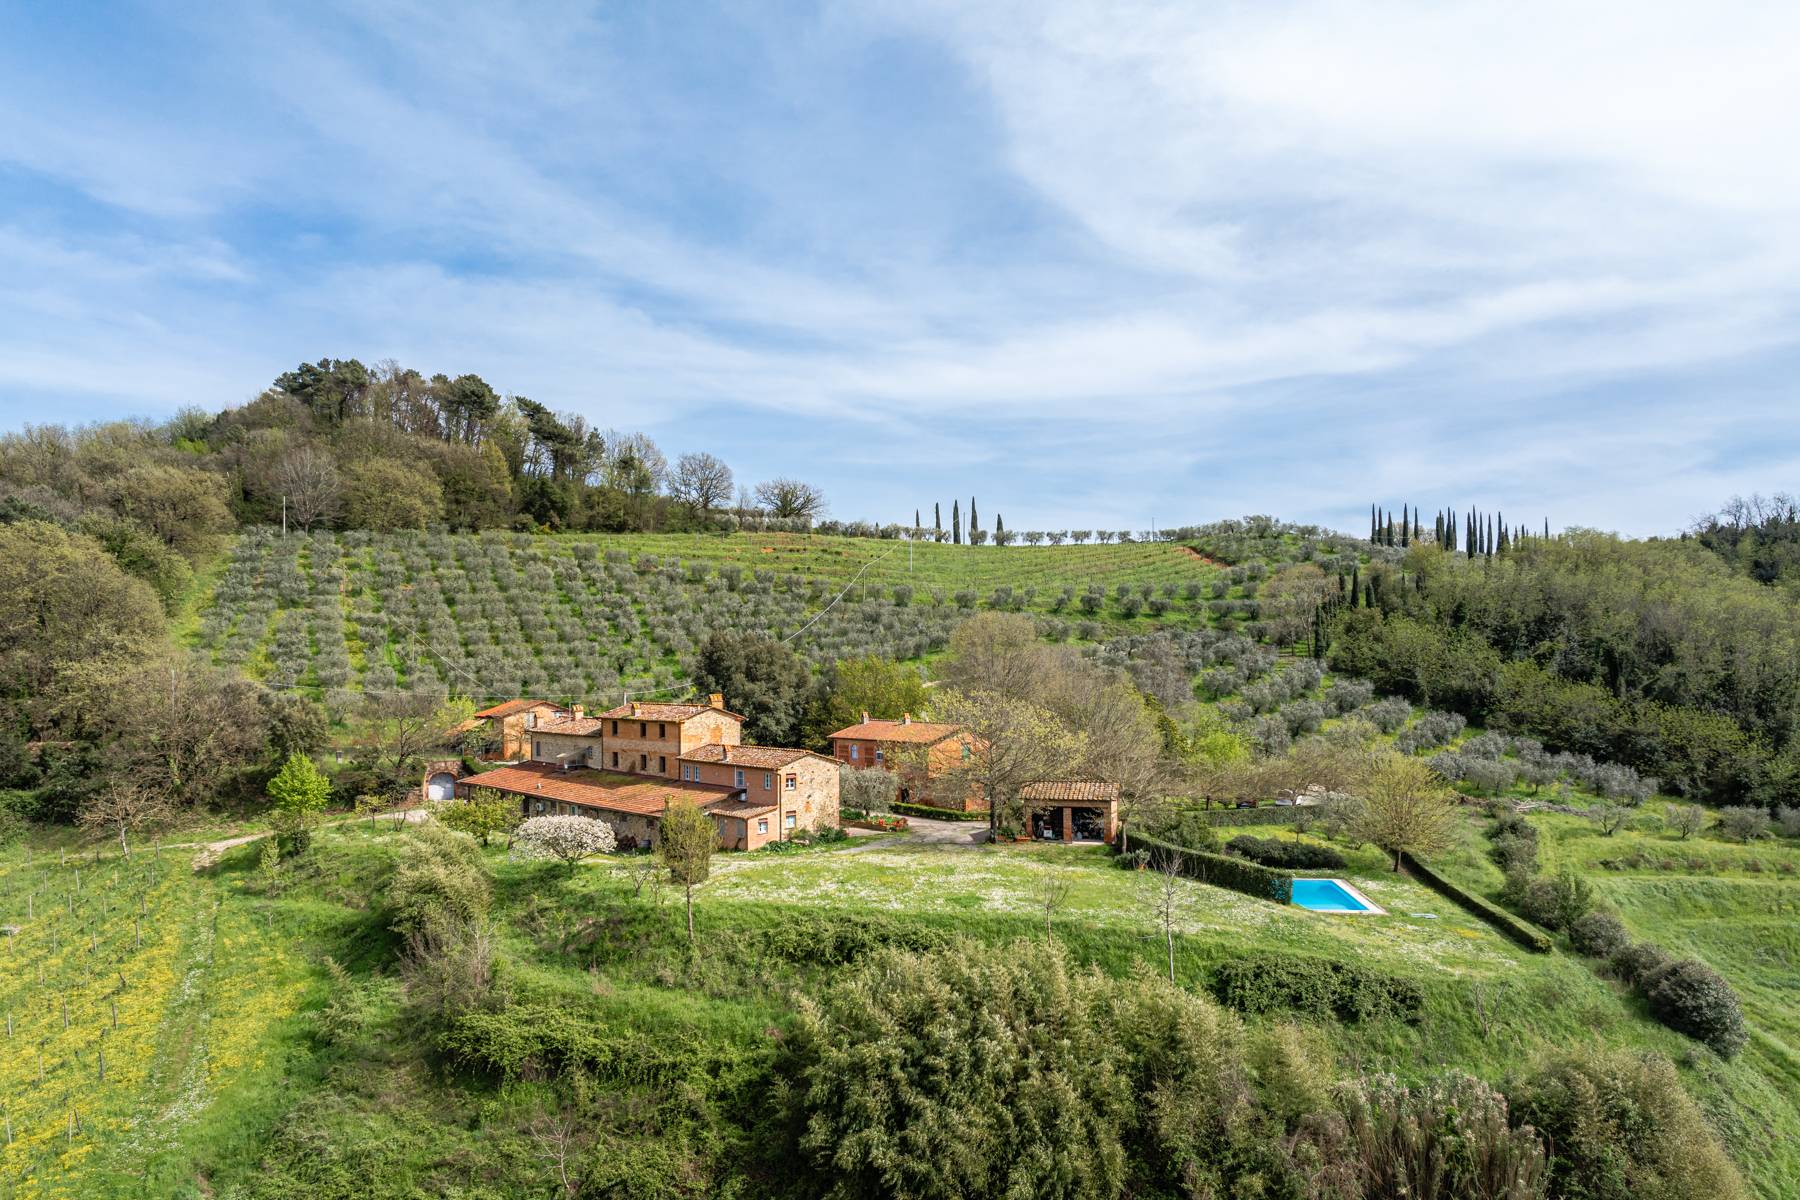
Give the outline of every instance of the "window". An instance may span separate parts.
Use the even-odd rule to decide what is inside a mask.
[[[615,770],[619,765],[619,754],[616,750],[611,753],[611,765]]]
[[[793,773],[787,773],[784,778],[784,790],[789,791],[793,791],[797,789],[797,775]]]
[[[745,772],[741,769],[734,769],[734,786],[741,789],[745,787]]]
[[[760,818],[757,823],[758,828],[757,830],[759,834],[766,834],[768,831],[768,822],[767,818]]]
[[[639,738],[647,738],[647,722],[640,721],[639,726]]]
[[[639,769],[647,771],[648,767],[648,758],[647,753],[640,753]]]
[[[611,732],[613,736],[617,736],[619,733],[619,723],[616,719],[611,721]]]
[[[857,761],[860,757],[860,746],[854,743],[849,746],[849,756],[852,761]]]
[[[666,738],[666,723],[658,723],[658,739],[661,740]]]
[[[535,759],[541,759],[543,756],[541,742],[534,740],[532,744],[532,757]]]
[[[773,773],[765,772],[762,785],[764,790],[772,790],[773,786]]]
[[[540,801],[535,801],[535,811],[540,814],[544,812],[544,802]]]
[[[796,814],[790,812],[785,814],[784,827],[790,830],[796,828]]]
[[[658,774],[666,774],[667,764],[667,760],[666,756],[659,756],[659,763]]]
[[[877,765],[883,764],[884,760],[884,750],[878,747],[874,751],[874,759]]]

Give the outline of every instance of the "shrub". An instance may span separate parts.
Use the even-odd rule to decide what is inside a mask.
[[[1508,832],[1496,837],[1492,840],[1491,855],[1507,876],[1520,875],[1529,876],[1536,873],[1538,846],[1536,837],[1524,838]]]
[[[1781,836],[1789,838],[1800,838],[1800,807],[1788,806],[1783,806],[1776,812],[1775,823]]]
[[[1724,1057],[1732,1057],[1743,1047],[1748,1037],[1738,997],[1727,981],[1701,961],[1690,959],[1668,964],[1644,978],[1640,984],[1653,1014],[1663,1023],[1704,1043]]]
[[[429,941],[441,940],[452,929],[474,922],[487,912],[491,896],[486,866],[472,838],[429,822],[409,827],[399,845],[387,895],[391,928],[407,937]]]
[[[1507,894],[1510,901],[1526,919],[1551,930],[1559,931],[1568,930],[1593,906],[1592,887],[1580,875],[1566,869],[1554,877],[1531,879],[1521,882],[1518,876],[1509,877]]]
[[[1569,927],[1570,942],[1578,952],[1591,957],[1608,959],[1630,944],[1630,936],[1622,922],[1615,914],[1601,910],[1594,910],[1583,915]]]
[[[835,1196],[1058,1196],[1074,1200],[1122,1195],[1235,1194],[1234,1175],[1251,1175],[1280,1152],[1241,1091],[1245,1071],[1242,1026],[1208,999],[1152,978],[1116,979],[1072,968],[1056,946],[996,954],[966,943],[929,955],[884,948],[815,996],[802,997],[775,1096],[798,1168],[815,1176],[821,1191]]]
[[[1238,835],[1225,844],[1226,851],[1268,867],[1296,869],[1343,869],[1347,862],[1341,854],[1331,848],[1298,841],[1256,837],[1251,835]]]
[[[971,812],[928,805],[899,802],[895,802],[890,807],[894,813],[923,818],[954,821],[986,821],[989,815],[985,811]]]
[[[1552,1195],[1598,1200],[1738,1200],[1746,1194],[1738,1175],[1697,1105],[1684,1090],[1672,1064],[1660,1055],[1597,1051],[1578,1051],[1543,1062],[1508,1085],[1514,1121],[1538,1129],[1552,1148],[1548,1174]]]
[[[1721,809],[1719,813],[1719,828],[1728,838],[1747,843],[1766,836],[1769,832],[1771,823],[1768,811],[1760,806],[1732,806]]]
[[[1613,972],[1625,983],[1635,986],[1650,976],[1658,972],[1671,961],[1666,952],[1659,946],[1653,943],[1644,942],[1626,945],[1615,951],[1610,957],[1609,964]]]
[[[793,963],[833,967],[851,963],[876,950],[889,947],[917,951],[936,949],[943,946],[947,939],[937,931],[879,917],[851,917],[818,915],[798,917],[760,931],[754,943],[764,953]]]
[[[1290,1009],[1352,1022],[1370,1019],[1396,1018],[1414,1024],[1423,1016],[1424,989],[1409,980],[1341,961],[1275,952],[1266,952],[1231,959],[1217,968],[1210,984],[1215,995],[1228,1006],[1251,1014]]]
[[[1484,1082],[1462,1073],[1451,1073],[1411,1086],[1382,1075],[1341,1090],[1342,1124],[1328,1125],[1316,1134],[1318,1158],[1351,1176],[1352,1186],[1322,1194],[1407,1198],[1411,1200],[1537,1200],[1545,1195],[1546,1163],[1542,1145],[1531,1128],[1512,1128],[1505,1098]]]

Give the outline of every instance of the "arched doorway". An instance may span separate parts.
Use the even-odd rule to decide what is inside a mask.
[[[447,772],[439,772],[431,775],[427,780],[426,798],[431,801],[440,801],[452,799],[454,795],[455,776]]]

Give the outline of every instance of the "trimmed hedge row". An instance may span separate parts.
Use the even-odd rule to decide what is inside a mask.
[[[1465,891],[1428,868],[1410,853],[1402,852],[1402,862],[1420,882],[1492,926],[1515,943],[1533,952],[1548,953],[1553,947],[1552,938],[1529,926],[1501,908],[1480,897]]]
[[[1151,864],[1159,868],[1172,857],[1178,862],[1180,873],[1204,883],[1225,888],[1279,904],[1291,904],[1294,875],[1290,872],[1268,868],[1239,858],[1181,847],[1141,833],[1132,833],[1129,840],[1132,851],[1143,850],[1149,852]],[[1121,856],[1121,865],[1131,865],[1130,856]]]
[[[957,821],[986,821],[989,815],[986,811],[970,812],[904,802],[896,802],[890,805],[891,810],[896,813],[924,818]]]
[[[1225,851],[1268,867],[1299,870],[1343,870],[1347,865],[1344,856],[1332,848],[1311,843],[1275,838],[1265,838],[1241,833],[1225,844]]]

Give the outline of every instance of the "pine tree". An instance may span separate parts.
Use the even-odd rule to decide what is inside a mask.
[[[952,529],[952,538],[953,544],[961,545],[962,541],[959,502],[953,500]]]

